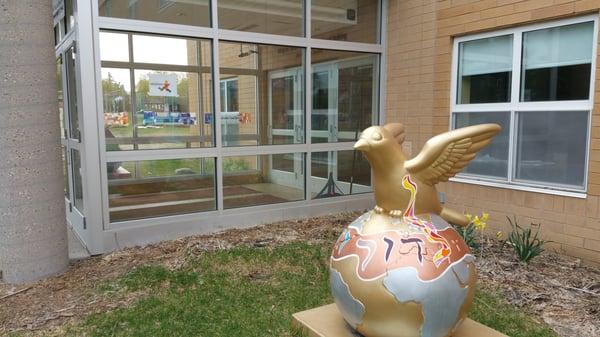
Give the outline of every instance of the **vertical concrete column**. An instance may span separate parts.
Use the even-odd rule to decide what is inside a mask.
[[[51,0],[0,0],[0,270],[4,281],[11,283],[27,282],[64,271],[68,265],[67,232],[64,201],[59,119],[57,106],[56,69],[53,38],[52,11]]]

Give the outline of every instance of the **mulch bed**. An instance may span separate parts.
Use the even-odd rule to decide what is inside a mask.
[[[171,269],[178,269],[191,257],[198,256],[204,252],[244,245],[250,245],[259,247],[279,245],[293,241],[300,240],[316,243],[332,243],[348,223],[360,214],[355,212],[300,220],[287,221],[243,230],[231,230],[210,235],[194,236],[142,247],[130,248],[72,263],[70,270],[65,274],[30,284],[15,286],[0,283],[0,335],[15,331],[19,331],[27,335],[54,334],[59,335],[62,329],[92,313],[101,312],[128,306],[147,294],[143,292],[102,294],[97,288],[138,266],[149,264],[162,264]],[[509,302],[530,312],[535,319],[546,322],[561,336],[595,337],[600,335],[600,268],[585,265],[578,259],[545,252],[528,265],[519,264],[509,247],[496,240],[490,240],[477,255],[477,261],[480,277],[479,286],[502,292]]]

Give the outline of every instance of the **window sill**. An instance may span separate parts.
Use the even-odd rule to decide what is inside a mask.
[[[554,195],[584,199],[588,197],[585,191],[578,192],[545,188],[523,185],[510,184],[506,183],[483,180],[479,180],[471,178],[461,177],[454,177],[449,179],[452,182],[456,182],[477,185],[493,187],[516,190],[530,192]]]

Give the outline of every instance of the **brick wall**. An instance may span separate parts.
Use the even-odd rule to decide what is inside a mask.
[[[390,0],[388,12],[388,44],[386,121],[402,121],[408,128],[405,149],[413,154],[417,153],[428,138],[448,130],[450,118],[450,86],[453,37],[539,22],[600,12],[600,0],[480,0]],[[588,188],[587,198],[583,199],[457,183],[440,184],[440,191],[446,192],[448,206],[458,210],[478,213],[485,211],[490,213],[489,232],[504,231],[510,230],[505,216],[516,216],[520,224],[541,223],[543,236],[552,242],[548,246],[563,253],[579,257],[590,263],[600,264],[600,75],[597,68],[592,124]]]

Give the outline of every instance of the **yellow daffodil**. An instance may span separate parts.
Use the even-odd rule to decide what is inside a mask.
[[[482,231],[485,229],[486,225],[486,216],[485,218],[482,214],[482,218],[480,220],[479,216],[475,216],[472,221],[473,224],[477,230]]]
[[[487,222],[487,221],[489,218],[489,213],[484,213],[486,212],[482,213],[481,221],[486,222]]]

